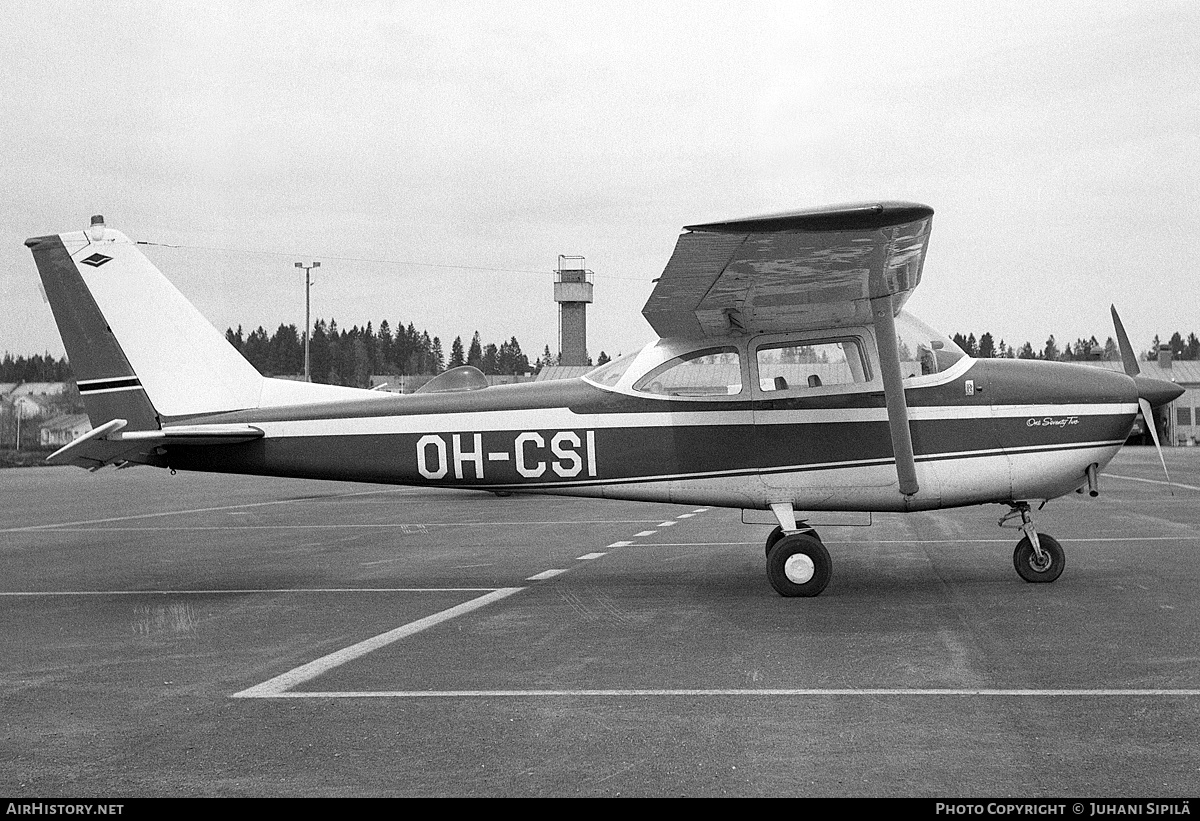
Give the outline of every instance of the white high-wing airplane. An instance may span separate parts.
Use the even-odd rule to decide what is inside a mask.
[[[811,210],[687,227],[643,311],[660,340],[577,379],[492,387],[474,367],[453,368],[410,396],[262,377],[123,235],[96,217],[88,230],[28,239],[94,430],[49,456],[49,463],[85,466],[144,464],[160,468],[629,499],[772,511],[778,524],[766,542],[768,579],[782,596],[817,596],[831,579],[830,555],[804,517],[815,511],[917,511],[990,503],[1008,505],[1024,533],[1013,555],[1017,572],[1029,582],[1053,582],[1066,561],[1059,542],[1035,530],[1030,506],[1085,487],[1096,496],[1098,472],[1119,452],[1141,407],[1145,414],[1183,392],[1170,383],[1140,377],[1135,355],[1113,310],[1127,375],[1053,362],[973,358],[901,309],[920,279],[933,211],[914,203],[885,202]]]

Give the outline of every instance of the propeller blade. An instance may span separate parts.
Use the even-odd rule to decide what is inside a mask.
[[[1125,372],[1129,377],[1137,377],[1140,373],[1140,368],[1137,363],[1137,359],[1116,309],[1115,305],[1111,305],[1111,311]]]
[[[1144,398],[1139,398],[1139,405],[1142,411],[1145,423],[1151,435],[1160,459],[1171,495],[1173,495],[1173,489],[1165,461],[1164,455],[1161,447],[1153,415],[1153,410],[1148,400]]]

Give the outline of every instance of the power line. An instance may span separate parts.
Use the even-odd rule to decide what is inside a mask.
[[[318,254],[274,251],[266,250],[171,244],[147,241],[136,241],[136,245],[151,246],[172,249],[213,251],[231,253],[294,257],[298,256],[316,258],[332,261],[340,261],[448,269],[472,271],[546,275],[554,274],[554,270],[519,269],[437,263],[421,261],[347,257]],[[601,274],[601,278],[646,282],[646,278],[625,277]]]

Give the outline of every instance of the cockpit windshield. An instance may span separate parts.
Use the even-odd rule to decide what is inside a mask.
[[[601,365],[585,374],[585,378],[598,385],[606,387],[615,386],[633,363],[637,357],[639,350],[617,358]]]
[[[941,373],[967,354],[947,336],[935,330],[905,311],[901,311],[895,319],[902,376],[906,379]]]

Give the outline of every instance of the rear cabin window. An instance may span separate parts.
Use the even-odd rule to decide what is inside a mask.
[[[722,347],[695,351],[667,361],[637,381],[634,386],[634,391],[661,396],[714,398],[738,395],[742,390],[741,363],[737,348],[732,347]]]
[[[760,347],[757,352],[760,389],[765,392],[801,389],[813,389],[822,387],[863,383],[869,381],[869,375],[865,368],[861,350],[856,340],[848,339],[808,343],[789,343]]]

